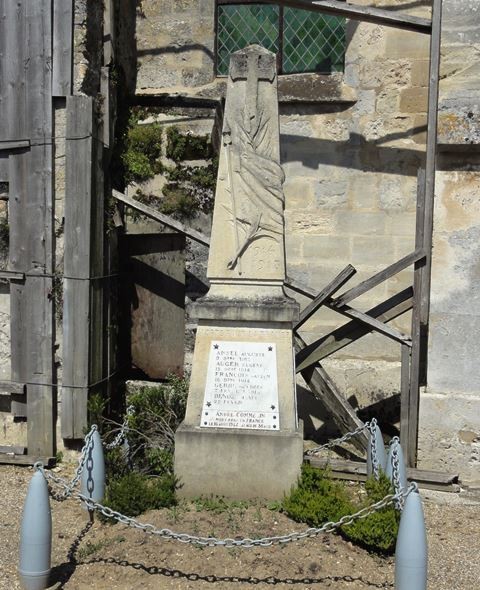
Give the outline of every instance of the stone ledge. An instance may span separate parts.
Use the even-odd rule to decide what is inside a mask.
[[[215,320],[219,321],[226,320],[243,321],[266,322],[286,322],[291,323],[299,319],[299,304],[294,300],[288,297],[282,298],[269,298],[247,299],[233,298],[225,299],[218,297],[209,297],[208,295],[191,305],[190,311],[191,317],[206,320]]]
[[[310,73],[306,74],[299,74],[279,75],[278,80],[278,99],[280,103],[343,103],[352,104],[357,101],[357,95],[355,89],[345,84],[343,74],[321,74]],[[225,98],[227,77],[219,77],[209,84],[191,88],[179,86],[167,88],[147,88],[137,89],[135,100],[140,102],[154,99],[160,103],[164,102],[169,105],[176,101],[181,104],[186,104],[190,101],[198,106],[202,101],[209,106],[215,102],[219,102]]]

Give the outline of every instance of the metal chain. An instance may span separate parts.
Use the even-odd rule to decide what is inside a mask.
[[[362,432],[370,427],[370,422],[366,422],[355,430],[347,433],[341,437],[330,441],[329,442],[309,450],[307,450],[305,454],[309,456],[317,453],[321,450],[332,448],[341,444],[349,440],[362,433]]]
[[[318,528],[310,528],[302,532],[295,532],[287,535],[275,536],[254,539],[250,538],[235,539],[231,538],[218,539],[214,537],[204,537],[191,535],[187,533],[177,533],[165,528],[159,529],[152,524],[142,523],[134,518],[122,514],[89,498],[78,492],[72,493],[67,482],[42,470],[46,479],[51,479],[65,489],[64,495],[69,492],[71,496],[78,499],[85,504],[89,511],[98,511],[105,516],[128,526],[141,530],[146,533],[158,536],[164,539],[173,540],[183,543],[204,546],[245,547],[265,547],[277,544],[283,544],[334,532],[338,528],[351,524],[357,520],[365,518],[371,514],[397,502],[400,496],[405,499],[412,491],[416,490],[417,485],[413,484],[404,492],[386,495],[383,499],[350,515],[345,515],[336,522],[328,521]]]
[[[40,462],[35,463],[34,467],[41,470],[46,479],[50,479],[65,489],[61,494],[52,493],[52,497],[57,501],[63,501],[72,495],[74,489],[80,480],[84,468],[90,454],[88,451],[92,443],[92,438],[95,431],[97,431],[97,425],[92,425],[91,429],[85,437],[85,441],[82,448],[75,473],[71,481],[67,482],[63,478],[56,476],[50,472],[47,473],[43,468],[43,464]]]
[[[371,459],[373,471],[374,478],[378,481],[380,475],[378,458],[376,444],[376,436],[377,421],[375,417],[368,424],[368,429],[370,433],[370,443]]]
[[[130,404],[127,408],[125,417],[120,430],[112,442],[105,444],[105,449],[109,450],[118,446],[122,443],[122,441],[126,439],[126,434],[128,431],[128,424],[130,416],[133,414],[134,406]]]
[[[399,460],[398,451],[398,447],[400,443],[399,437],[395,435],[390,442],[391,451],[392,471],[392,477],[395,493],[400,495],[396,504],[396,508],[400,511],[404,510],[403,509],[404,503],[404,498],[401,494],[403,487],[401,486],[400,477]]]

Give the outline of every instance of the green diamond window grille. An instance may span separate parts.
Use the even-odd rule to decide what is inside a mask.
[[[285,74],[306,72],[329,73],[343,71],[345,51],[345,18],[338,17],[311,12],[307,10],[297,9],[269,4],[222,4],[218,1],[217,50],[217,74],[227,76],[230,54],[252,43],[257,43],[278,54],[280,72]]]
[[[221,75],[227,75],[228,71],[230,54],[250,44],[256,43],[273,52],[278,53],[279,47],[279,7],[274,5],[242,5],[219,5],[218,10],[217,56],[217,72]]]

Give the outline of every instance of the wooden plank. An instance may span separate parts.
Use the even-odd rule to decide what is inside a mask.
[[[351,406],[338,390],[323,367],[317,363],[306,368],[301,372],[302,376],[310,389],[315,396],[324,406],[338,427],[342,434],[354,430],[363,425],[363,422],[359,419]],[[351,441],[356,447],[363,451],[367,448],[368,442],[366,435],[363,433]],[[294,334],[295,349],[298,353],[301,349],[305,347],[305,343],[299,334]]]
[[[304,460],[308,462],[313,466],[319,468],[324,469],[328,467],[333,478],[346,479],[351,479],[357,481],[366,481],[367,477],[366,463],[346,460],[318,457],[309,455],[305,455]],[[411,481],[415,481],[422,489],[436,489],[442,491],[450,491],[455,492],[459,491],[457,484],[458,480],[458,474],[453,474],[424,470],[413,468],[407,468],[407,478]]]
[[[295,324],[294,329],[298,330],[325,302],[328,299],[339,289],[356,273],[356,269],[351,265],[349,264],[323,289],[319,293],[311,303],[300,313],[300,317],[297,323]]]
[[[327,302],[326,305],[331,309],[345,316],[359,321],[369,326],[373,330],[378,332],[396,341],[411,347],[411,342],[410,337],[404,334],[392,327],[365,313],[350,307],[347,305],[338,306]]]
[[[168,216],[159,212],[152,208],[139,202],[116,190],[112,190],[113,196],[119,201],[131,207],[150,218],[158,221],[168,227],[175,230],[180,233],[184,234],[189,238],[203,245],[208,246],[210,245],[210,238],[199,232],[190,228]]]
[[[27,64],[22,71],[27,80],[26,124],[29,138],[39,143],[32,146],[28,154],[28,199],[22,213],[27,224],[21,235],[29,255],[27,270],[33,274],[26,277],[25,286],[26,310],[25,339],[28,343],[26,351],[28,362],[27,421],[27,445],[29,454],[51,456],[55,454],[56,387],[42,385],[48,383],[55,384],[54,347],[54,299],[51,295],[53,288],[52,276],[54,271],[54,201],[52,181],[53,154],[52,143],[53,125],[52,118],[53,114],[51,80],[52,46],[51,15],[51,0],[38,0],[26,3],[26,24]]]
[[[25,15],[27,4],[25,0],[18,2],[4,1],[0,18],[0,27],[4,28],[0,32],[0,39],[2,39],[2,54],[9,57],[3,60],[0,72],[3,72],[0,88],[1,100],[0,120],[2,121],[2,140],[11,140],[24,139],[29,137],[26,132],[26,89],[27,81],[26,76],[22,74],[24,65],[27,58],[26,52],[27,48],[26,35],[26,20]]]
[[[410,368],[411,350],[407,345],[402,345],[401,350],[401,382],[400,405],[400,440],[405,441],[407,444],[408,438],[409,399],[410,397]],[[402,450],[406,451],[406,446],[404,442],[404,449]]]
[[[336,298],[333,302],[336,306],[344,305],[363,294],[414,263],[424,258],[425,254],[422,248],[418,248],[418,249],[377,273]]]
[[[0,383],[0,391],[9,392],[7,393],[21,394],[19,395],[25,394],[25,390],[26,386],[25,383],[21,383],[13,381],[8,381],[2,380]]]
[[[326,357],[364,336],[372,331],[371,327],[363,324],[357,320],[353,320],[319,339],[308,345],[296,355],[296,368],[297,372]],[[401,315],[412,308],[412,288],[408,288],[368,311],[366,314],[385,323]]]
[[[0,150],[4,150],[9,151],[17,149],[28,149],[30,146],[30,139],[19,139],[15,140],[11,140],[4,140],[0,141]]]
[[[0,464],[23,465],[27,466],[30,465],[34,465],[38,462],[42,462],[45,467],[50,467],[54,465],[56,460],[55,457],[38,455],[29,453],[29,454],[20,455],[0,454]]]
[[[53,53],[52,76],[52,95],[56,97],[63,97],[71,94],[72,88],[73,52],[72,48],[73,44],[73,0],[53,0]]]
[[[426,161],[425,166],[425,194],[424,198],[422,235],[417,230],[417,239],[422,242],[422,246],[426,254],[425,267],[416,267],[414,273],[414,313],[412,319],[412,339],[415,343],[412,353],[409,411],[409,428],[407,464],[412,467],[416,465],[417,456],[418,436],[420,386],[426,383],[426,359],[428,344],[431,278],[431,259],[433,228],[434,200],[437,140],[439,77],[441,38],[442,4],[441,0],[434,0],[432,8],[432,35],[430,45],[430,64],[427,127]]]
[[[11,281],[24,281],[25,279],[25,273],[21,272],[11,271],[7,270],[3,270],[1,271],[0,272],[0,279],[5,279]]]
[[[412,16],[405,14],[399,14],[386,10],[369,6],[362,6],[336,0],[265,0],[266,3],[271,3],[283,6],[297,8],[327,14],[342,16],[353,20],[357,20],[416,32],[426,34],[430,34],[431,30],[431,22],[427,19]],[[217,4],[238,4],[238,0],[219,0]],[[258,0],[242,0],[242,4],[258,4]]]
[[[87,422],[87,409],[91,347],[90,338],[91,308],[90,297],[91,255],[92,233],[96,233],[91,223],[92,215],[92,201],[94,189],[93,166],[94,141],[92,137],[93,129],[94,106],[92,98],[83,96],[67,96],[65,223],[65,239],[64,270],[65,276],[64,285],[63,332],[64,364],[63,371],[61,421],[62,438],[75,439],[83,437],[83,429]]]
[[[288,288],[304,296],[308,297],[313,300],[317,295],[317,291],[295,279],[287,276],[284,284]]]
[[[405,455],[408,466],[415,467],[416,463],[418,434],[418,413],[421,378],[421,370],[423,355],[426,351],[427,341],[424,333],[428,327],[422,321],[422,298],[425,286],[425,275],[427,271],[425,265],[417,263],[414,268],[414,294],[411,330],[412,344],[407,406],[405,411],[407,415],[403,417],[406,422],[404,426]],[[425,171],[421,168],[418,173],[417,188],[416,231],[415,240],[418,245],[425,243]],[[426,261],[431,257],[428,250]]]
[[[22,446],[6,446],[0,445],[0,454],[5,454],[22,455],[26,454],[27,448]]]

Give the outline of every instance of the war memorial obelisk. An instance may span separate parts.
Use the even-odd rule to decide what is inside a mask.
[[[298,479],[303,455],[303,431],[297,420],[292,326],[298,315],[298,304],[284,293],[285,270],[283,173],[280,163],[276,55],[255,44],[231,55],[208,268],[207,274],[211,285],[208,294],[194,305],[198,322],[192,372],[185,419],[175,435],[175,473],[180,483],[180,495],[187,497],[210,494],[243,499],[258,497],[280,499]]]

